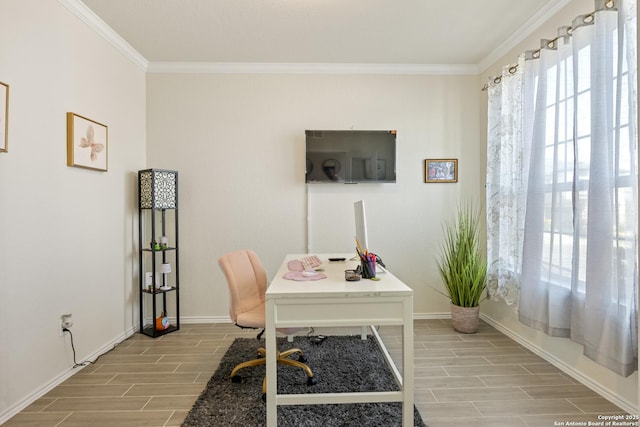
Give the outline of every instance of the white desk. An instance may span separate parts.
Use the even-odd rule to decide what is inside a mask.
[[[302,258],[302,253],[286,257],[266,292],[266,368],[267,390],[266,396],[267,416],[267,427],[275,427],[277,423],[277,405],[332,404],[378,402],[402,402],[403,427],[413,427],[413,290],[390,273],[379,274],[380,282],[365,279],[355,282],[349,282],[344,279],[344,269],[354,269],[358,262],[348,260],[354,254],[330,255],[318,255],[324,264],[324,273],[329,277],[315,281],[296,281],[284,279],[283,275],[288,271],[287,264],[289,260]],[[296,394],[277,395],[276,328],[300,327],[359,326],[365,325],[402,325],[403,347],[402,376],[395,366],[375,329],[371,328],[401,390],[384,392]],[[346,256],[347,262],[328,262],[328,256]],[[313,353],[308,355],[310,366],[313,370]]]

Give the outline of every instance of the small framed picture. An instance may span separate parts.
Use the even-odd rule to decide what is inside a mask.
[[[9,85],[2,82],[0,82],[0,152],[8,152],[8,122],[9,100]]]
[[[427,159],[425,162],[425,183],[454,183],[458,181],[458,159]]]
[[[67,112],[67,165],[106,172],[108,165],[108,126],[71,112]]]

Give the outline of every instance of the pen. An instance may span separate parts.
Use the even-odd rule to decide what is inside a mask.
[[[358,237],[354,237],[357,247],[358,253],[361,254],[363,253],[362,247],[361,246],[357,238]]]

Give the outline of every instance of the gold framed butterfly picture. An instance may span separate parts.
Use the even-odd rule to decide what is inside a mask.
[[[67,116],[67,165],[106,172],[108,168],[108,127],[105,125],[90,119],[68,111]]]

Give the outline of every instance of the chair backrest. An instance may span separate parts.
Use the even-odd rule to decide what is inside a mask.
[[[226,277],[230,294],[230,303],[229,313],[233,322],[237,323],[238,316],[253,310],[264,304],[267,285],[267,279],[265,270],[259,258],[256,253],[250,250],[240,250],[232,252],[226,254],[219,259],[219,265]],[[258,325],[241,325],[239,326],[258,327],[263,327]]]

